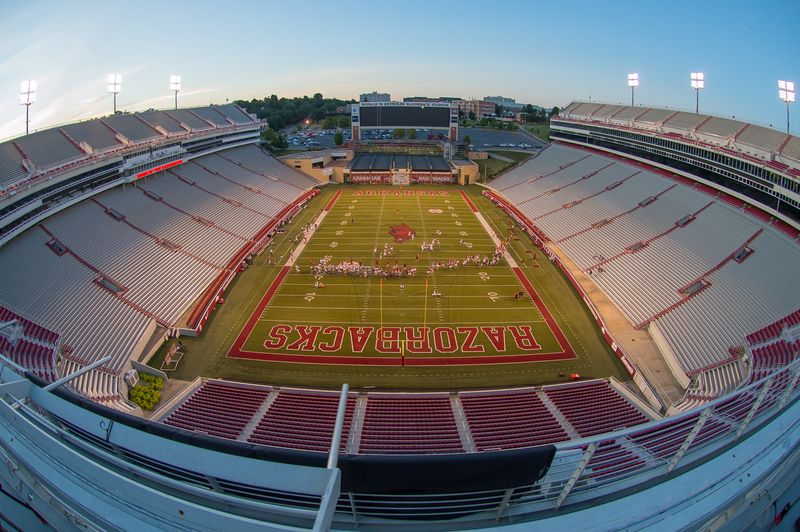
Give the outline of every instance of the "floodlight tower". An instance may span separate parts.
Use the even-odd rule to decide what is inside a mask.
[[[627,77],[628,86],[631,88],[631,106],[634,106],[634,93],[635,87],[639,86],[639,77],[638,73],[630,73]]]
[[[121,90],[122,80],[122,76],[118,74],[109,74],[107,78],[107,91],[113,95],[113,111],[115,115],[117,111],[116,100],[117,95]]]
[[[690,75],[690,82],[691,86],[696,92],[696,114],[699,114],[699,94],[700,90],[704,89],[704,73],[700,72],[692,72]]]
[[[35,102],[37,94],[38,83],[34,80],[25,80],[20,83],[20,92],[19,94],[20,104],[26,106],[26,117],[25,121],[26,125],[26,136],[29,132],[29,109],[31,104]]]
[[[789,104],[795,102],[795,83],[790,81],[778,80],[779,98],[785,102],[786,106],[786,129],[788,135],[790,131]]]
[[[174,75],[174,74],[170,76],[170,88],[175,94],[175,108],[177,111],[178,105],[177,101],[178,93],[181,89],[181,79],[182,79],[180,75]]]

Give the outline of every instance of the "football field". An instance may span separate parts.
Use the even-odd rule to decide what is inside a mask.
[[[406,187],[352,186],[328,187],[312,201],[234,283],[200,339],[184,339],[188,354],[179,373],[281,384],[336,386],[348,381],[352,386],[415,389],[499,386],[561,381],[570,373],[624,378],[624,372],[602,339],[591,317],[566,280],[513,226],[510,220],[481,195],[479,187],[423,186]]]

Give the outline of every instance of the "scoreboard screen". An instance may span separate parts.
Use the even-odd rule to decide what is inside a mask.
[[[450,127],[450,117],[451,113],[449,107],[407,106],[360,106],[360,127],[383,127],[387,128],[404,127],[417,127],[446,128]]]

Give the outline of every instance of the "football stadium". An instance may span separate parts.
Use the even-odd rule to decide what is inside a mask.
[[[454,101],[360,102],[348,109],[350,141],[331,150],[276,155],[262,141],[269,124],[237,103],[179,107],[177,81],[174,107],[112,114],[27,132],[0,143],[0,528],[75,530],[433,530],[508,529],[789,530],[796,525],[800,464],[800,138],[786,131],[704,112],[574,99],[549,117],[549,138],[491,180],[483,179],[459,130],[462,118]],[[435,132],[426,139],[375,139],[371,132],[398,129]],[[787,109],[795,88],[782,82]]]

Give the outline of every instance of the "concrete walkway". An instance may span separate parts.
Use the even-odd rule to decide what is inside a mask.
[[[558,257],[583,289],[603,319],[610,335],[621,348],[627,357],[633,361],[644,374],[655,388],[655,392],[667,407],[681,400],[683,396],[683,390],[672,374],[658,349],[647,331],[635,329],[621,312],[598,286],[557,247],[551,241],[547,244]]]

